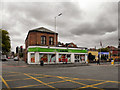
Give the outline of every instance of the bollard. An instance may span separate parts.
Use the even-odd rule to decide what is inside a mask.
[[[111,60],[111,65],[114,65],[114,60]]]

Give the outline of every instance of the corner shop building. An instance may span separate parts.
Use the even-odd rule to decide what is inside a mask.
[[[27,63],[30,64],[40,64],[41,59],[43,62],[44,60],[44,64],[48,64],[63,63],[65,62],[70,63],[85,63],[87,60],[87,50],[82,50],[79,48],[70,48],[60,47],[56,47],[40,46],[29,46],[28,49],[28,56],[27,54],[28,58],[27,56],[28,59]]]

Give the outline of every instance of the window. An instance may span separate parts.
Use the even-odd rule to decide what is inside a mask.
[[[35,63],[35,54],[33,53],[31,53],[31,63]]]
[[[39,54],[39,60],[40,58],[39,62],[40,61],[48,62],[48,54]]]
[[[54,45],[54,42],[53,37],[49,37],[49,45]]]
[[[46,44],[46,36],[41,36],[41,44],[44,45]]]

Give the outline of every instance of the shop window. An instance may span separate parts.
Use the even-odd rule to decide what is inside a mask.
[[[71,62],[70,54],[59,54],[59,62]]]
[[[75,57],[75,62],[79,62],[80,61],[80,57],[78,56],[81,56],[76,54]]]
[[[71,55],[69,54],[68,53],[66,58],[68,59],[67,62],[71,62]]]
[[[56,55],[54,54],[49,54],[48,57],[48,62],[56,62]]]
[[[48,55],[46,54],[39,54],[40,61],[48,62]]]
[[[49,37],[49,45],[54,45],[54,41],[53,37]]]
[[[46,36],[41,36],[41,44],[44,45],[46,44]]]
[[[31,53],[31,63],[35,63],[35,54],[33,53]]]
[[[80,60],[83,61],[85,61],[85,55],[83,54],[80,55]]]

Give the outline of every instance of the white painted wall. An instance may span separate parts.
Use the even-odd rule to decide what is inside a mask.
[[[71,62],[74,63],[75,62],[74,59],[74,53],[71,53]]]
[[[56,63],[59,63],[59,54],[60,53],[56,52]]]
[[[39,57],[39,52],[35,52],[35,64],[40,64]]]

